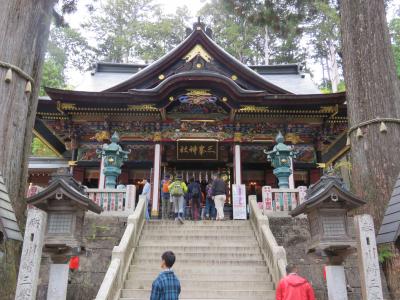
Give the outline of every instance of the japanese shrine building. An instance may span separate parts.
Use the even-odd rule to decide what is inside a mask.
[[[203,23],[195,23],[192,33],[173,50],[149,65],[106,63],[98,63],[92,73],[74,90],[46,89],[49,98],[40,99],[36,119],[34,133],[58,154],[59,159],[32,158],[30,162],[30,182],[46,184],[47,176],[55,165],[68,165],[68,161],[74,161],[73,172],[75,179],[90,187],[97,187],[100,175],[100,161],[96,154],[96,149],[108,140],[114,131],[118,131],[124,150],[130,149],[129,161],[124,164],[120,182],[140,185],[141,180],[149,177],[155,186],[159,186],[160,180],[166,173],[173,174],[180,173],[187,179],[194,176],[197,180],[207,181],[213,172],[224,172],[228,176],[230,183],[245,183],[249,193],[261,194],[262,185],[276,186],[276,179],[263,151],[273,147],[275,137],[280,130],[285,136],[286,143],[293,145],[298,154],[294,162],[294,180],[296,185],[308,185],[317,181],[321,173],[316,164],[335,160],[347,149],[345,145],[347,124],[345,93],[321,94],[308,75],[297,65],[246,66],[223,50],[212,40],[210,30],[206,29]],[[153,189],[153,210],[157,209],[159,192]]]

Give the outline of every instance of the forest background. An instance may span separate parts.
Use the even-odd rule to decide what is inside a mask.
[[[190,27],[198,15],[213,31],[213,39],[225,50],[245,64],[284,64],[297,63],[302,65],[305,71],[309,72],[322,92],[344,91],[342,56],[342,48],[340,40],[340,18],[337,0],[262,0],[229,0],[187,1],[175,0],[171,1],[155,0],[99,0],[93,1],[81,0],[74,6],[74,11],[67,11],[71,7],[59,5],[55,9],[55,16],[50,35],[49,45],[43,72],[42,86],[61,88],[73,88],[81,81],[83,73],[93,68],[94,63],[100,61],[124,63],[151,63],[178,45],[186,36],[186,27]],[[386,1],[387,15],[398,74],[400,78],[400,4],[396,1]],[[42,88],[41,95],[45,94]]]

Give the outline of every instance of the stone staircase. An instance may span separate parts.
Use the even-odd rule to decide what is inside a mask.
[[[246,221],[226,221],[222,222],[208,221],[191,222],[187,221],[183,225],[170,221],[149,221],[145,225],[131,264],[119,299],[130,300],[149,299],[152,282],[160,272],[161,254],[167,250],[171,250],[175,253],[177,260],[173,268],[181,282],[182,290],[180,300],[197,299],[228,299],[265,300],[275,299],[274,287],[270,273],[262,255],[250,222]]]

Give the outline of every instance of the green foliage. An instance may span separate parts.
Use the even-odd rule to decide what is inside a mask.
[[[222,0],[214,0],[205,5],[199,13],[199,15],[204,16],[205,23],[209,24],[213,31],[213,36],[216,43],[229,53],[244,63],[251,64],[259,64],[263,62],[264,58],[264,29],[247,21],[245,17],[230,10],[230,7]]]
[[[175,15],[164,15],[159,5],[154,5],[152,0],[106,0],[98,7],[94,9],[93,15],[88,23],[83,24],[83,28],[95,36],[98,43],[98,56],[103,60],[112,62],[125,63],[134,61],[136,59],[141,59],[148,61],[157,59],[173,48],[184,39],[185,35],[184,31],[185,29],[184,23],[188,20],[188,8],[178,8]]]
[[[89,46],[85,38],[82,37],[78,31],[68,27],[59,27],[53,26],[51,29],[45,61],[43,67],[43,71],[39,95],[41,96],[45,95],[44,87],[62,88],[66,88],[66,80],[65,71],[67,68],[71,68],[82,71],[88,69],[95,60],[96,54],[95,50]]]
[[[152,19],[142,23],[140,34],[140,43],[135,44],[137,56],[147,62],[156,60],[166,53],[170,51],[185,39],[186,34],[185,31],[185,24],[189,19],[189,9],[185,6],[182,7],[178,7],[175,14],[168,15],[164,15],[160,8],[155,8]]]
[[[306,4],[312,0],[300,0],[278,1],[272,0],[258,1],[254,0],[250,1],[244,0],[240,1],[234,0],[222,0],[226,10],[230,11],[234,16],[238,16],[248,21],[247,26],[253,25],[257,27],[259,32],[265,37],[264,33],[266,28],[268,31],[269,48],[271,63],[296,63],[303,62],[306,57],[306,49],[300,46],[300,42],[304,32],[302,24],[306,19],[308,7]]]
[[[389,27],[390,31],[392,40],[392,43],[396,68],[398,78],[400,79],[400,18],[395,18],[390,22]]]
[[[380,263],[384,263],[386,261],[391,259],[391,258],[395,256],[395,255],[389,247],[385,246],[382,246],[378,248],[378,258]]]
[[[40,157],[55,157],[58,156],[39,139],[40,138],[34,137],[32,141],[31,148],[31,156]]]
[[[58,63],[53,59],[49,58],[45,60],[43,67],[42,79],[40,84],[40,88],[39,95],[41,96],[45,96],[46,94],[44,88],[45,87],[61,88],[65,88],[66,87],[63,64],[62,65]]]
[[[332,93],[332,86],[330,82],[326,80],[319,86],[319,88],[322,93],[327,94]],[[338,91],[336,92],[342,92],[346,91],[346,87],[345,82],[344,80],[341,80],[338,85]]]

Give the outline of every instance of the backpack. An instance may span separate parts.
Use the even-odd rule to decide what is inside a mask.
[[[179,181],[175,181],[171,186],[171,189],[170,187],[169,191],[172,196],[180,196],[184,195],[184,194],[181,182]]]
[[[162,192],[165,193],[169,193],[169,189],[170,181],[168,180],[164,180],[162,187]]]
[[[193,184],[191,191],[191,193],[192,197],[197,199],[198,198],[199,198],[201,192],[200,190],[200,186],[197,184]]]

